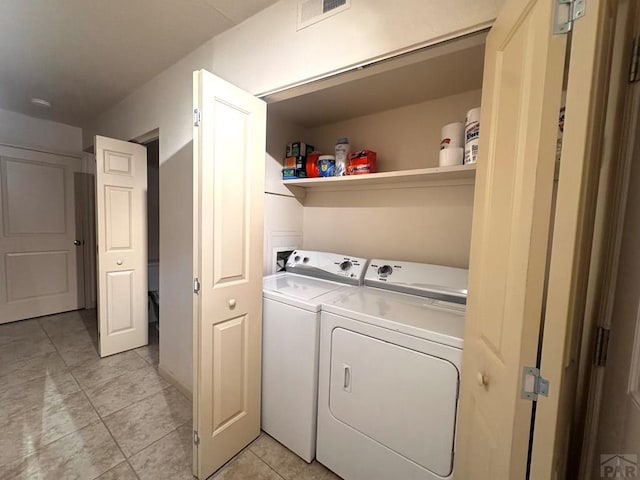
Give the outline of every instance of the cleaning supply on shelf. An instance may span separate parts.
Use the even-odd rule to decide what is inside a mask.
[[[305,157],[311,153],[315,150],[314,146],[306,144],[305,142],[297,141],[288,144],[286,148],[286,153],[285,157]]]
[[[306,162],[305,157],[299,156],[295,157],[286,157],[283,162],[283,168],[290,168],[303,169],[305,168],[305,164]]]
[[[441,136],[440,149],[453,148],[464,148],[464,136],[465,128],[463,122],[455,122],[446,125],[442,127],[441,132]]]
[[[462,165],[464,156],[464,149],[461,147],[450,147],[441,149],[439,153],[439,167],[455,166]]]
[[[282,172],[283,180],[288,180],[300,178],[307,178],[307,155],[314,151],[314,147],[303,142],[298,141],[287,144],[285,157],[283,161],[283,167]]]
[[[318,168],[320,177],[329,177],[334,176],[335,164],[335,155],[320,155],[318,159]]]
[[[377,173],[377,156],[376,152],[369,150],[361,150],[361,151],[350,154],[347,169],[347,175],[358,175],[372,173]]]
[[[296,169],[294,168],[283,168],[282,171],[282,176],[283,180],[286,180],[297,179],[298,177],[296,173]]]
[[[318,152],[313,152],[307,156],[306,161],[306,166],[305,170],[306,172],[307,178],[316,178],[320,176],[320,173],[318,167],[318,160],[321,154]]]
[[[467,112],[465,122],[465,143],[464,164],[477,163],[480,125],[480,107],[471,109]]]
[[[338,139],[335,146],[335,163],[334,176],[341,176],[346,175],[347,165],[350,147],[348,139],[349,138],[343,137]]]

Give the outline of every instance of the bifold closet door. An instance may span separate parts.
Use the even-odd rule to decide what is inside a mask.
[[[194,106],[196,110],[194,134],[194,407],[195,475],[204,480],[260,434],[263,236],[263,212],[266,140],[266,103],[206,71],[194,72]]]
[[[84,303],[83,241],[82,226],[76,223],[76,184],[81,171],[81,159],[14,147],[0,146],[0,324],[23,319],[83,308]]]
[[[532,402],[520,398],[522,366],[536,364],[549,242],[556,145],[567,37],[553,34],[555,2],[539,0],[507,0],[487,37],[483,86],[481,131],[475,191],[469,274],[469,292],[465,331],[459,418],[454,473],[456,479],[482,479],[505,480],[526,478],[532,409]]]
[[[99,136],[95,136],[96,173],[96,198],[97,273],[99,344],[100,356],[104,357],[148,344],[147,275],[147,209],[146,205],[147,177],[146,147],[137,144]]]
[[[481,133],[475,194],[470,261],[469,297],[466,321],[459,422],[454,477],[503,480],[526,478],[530,466],[531,478],[564,478],[563,465],[572,404],[569,389],[565,388],[571,347],[568,335],[585,298],[581,283],[590,248],[588,199],[597,183],[592,156],[599,137],[599,76],[608,69],[600,59],[608,7],[615,9],[616,1],[590,0],[584,18],[575,19],[570,53],[567,49],[567,35],[555,32],[557,2],[507,0],[487,39],[483,87]],[[558,120],[567,52],[570,56],[567,90],[566,115],[555,213],[552,204],[556,159]],[[539,395],[534,418],[532,400],[522,393],[531,390],[532,378],[525,382],[524,368],[541,365],[541,376],[550,379],[548,397]],[[550,226],[554,224],[553,239],[550,243]],[[541,337],[541,319],[545,321]]]

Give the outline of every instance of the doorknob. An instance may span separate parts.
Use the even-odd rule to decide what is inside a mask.
[[[232,298],[228,302],[229,308],[234,309],[236,305],[236,300]]]
[[[77,240],[76,240],[72,243],[76,246],[80,246],[81,245],[81,241]]]
[[[122,266],[123,262],[122,260],[118,260],[117,259],[116,264],[120,266],[121,264]]]

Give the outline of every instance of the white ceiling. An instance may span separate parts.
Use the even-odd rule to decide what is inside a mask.
[[[79,126],[102,112],[209,39],[265,8],[278,0],[0,0],[0,108]],[[30,104],[30,97],[38,97],[51,101],[52,109],[44,110]]]

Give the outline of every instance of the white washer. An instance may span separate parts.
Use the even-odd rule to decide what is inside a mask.
[[[306,461],[311,462],[315,457],[317,414],[318,361],[321,299],[327,294],[346,288],[355,288],[346,285],[362,285],[367,260],[338,254],[297,250],[293,252],[286,264],[287,272],[265,277],[263,283],[263,342],[262,365],[262,429]]]
[[[433,480],[452,477],[455,433],[462,353],[467,281],[467,271],[462,269],[384,260],[371,260],[365,276],[365,286],[337,293],[333,298],[327,298],[322,306],[320,352],[317,460],[347,480],[387,480],[393,478],[405,480]]]

